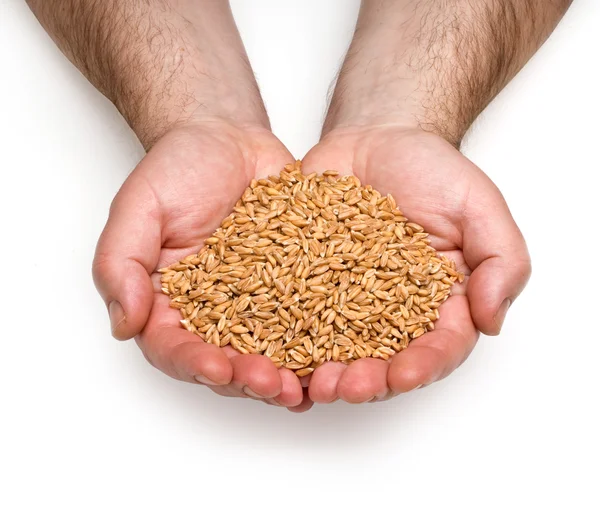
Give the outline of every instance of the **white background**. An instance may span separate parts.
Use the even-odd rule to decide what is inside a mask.
[[[122,344],[111,339],[104,306],[94,289],[90,274],[92,255],[112,197],[143,153],[128,127],[113,109],[58,52],[21,0],[0,0],[0,277],[0,335],[0,504],[5,506],[54,505],[68,506],[233,505],[312,505],[392,502],[396,505],[600,505],[597,485],[600,455],[599,429],[600,339],[597,322],[600,279],[597,235],[600,215],[599,98],[600,3],[595,0],[578,0],[544,48],[481,117],[470,135],[464,151],[501,187],[529,243],[535,269],[530,285],[512,309],[501,337],[483,337],[470,359],[446,381],[382,404],[318,406],[302,416],[247,400],[221,399],[199,386],[178,384],[147,365],[133,342]],[[350,39],[358,6],[358,0],[235,0],[234,9],[277,133],[299,158],[317,141],[326,93]]]

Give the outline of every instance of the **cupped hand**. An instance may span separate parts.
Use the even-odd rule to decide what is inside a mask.
[[[531,271],[529,256],[525,242],[499,190],[485,174],[450,144],[439,136],[421,131],[389,126],[332,130],[305,158],[302,169],[307,173],[336,170],[343,174],[355,174],[363,184],[370,184],[384,195],[390,193],[407,218],[421,225],[430,233],[431,245],[444,255],[456,261],[457,266],[466,276],[463,284],[455,285],[451,296],[440,308],[440,318],[434,330],[411,342],[407,349],[395,355],[389,362],[371,358],[360,359],[347,366],[339,363],[326,363],[315,371],[310,380],[309,395],[314,402],[327,403],[340,399],[353,403],[381,400],[430,384],[447,376],[467,358],[478,340],[478,330],[491,336],[499,333],[508,308],[525,286]]]
[[[278,370],[268,357],[256,355],[242,355],[228,347],[221,349],[182,328],[180,324],[180,312],[169,307],[169,298],[161,293],[160,276],[156,270],[196,252],[230,212],[252,178],[259,178],[278,173],[284,165],[293,161],[292,156],[273,134],[264,128],[248,127],[240,128],[219,120],[201,122],[171,131],[158,141],[128,178],[118,193],[111,207],[109,218],[98,244],[93,269],[96,285],[107,305],[114,337],[125,340],[134,337],[149,362],[173,378],[188,382],[205,384],[220,395],[256,398],[297,411],[308,410],[312,402],[305,396],[299,379],[288,369]]]

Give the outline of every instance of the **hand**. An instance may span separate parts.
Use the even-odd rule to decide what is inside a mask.
[[[169,132],[156,144],[129,177],[114,200],[106,227],[99,241],[93,268],[95,282],[108,307],[114,336],[121,340],[137,336],[136,341],[150,363],[175,379],[208,385],[216,393],[226,396],[252,397],[299,411],[307,410],[312,404],[307,396],[304,402],[301,383],[294,373],[286,369],[277,370],[268,357],[256,355],[241,355],[229,347],[220,349],[180,327],[180,312],[169,307],[169,298],[161,292],[160,275],[154,271],[200,250],[205,238],[211,235],[229,213],[251,180],[279,172],[284,165],[293,161],[292,156],[270,131],[261,127],[240,128],[220,120],[201,122]]]
[[[455,285],[451,296],[440,308],[440,317],[435,330],[411,342],[408,348],[394,356],[389,362],[371,358],[360,359],[348,366],[338,363],[324,364],[312,374],[309,387],[310,398],[316,403],[329,403],[339,398],[352,403],[381,400],[430,384],[447,376],[467,358],[479,338],[477,329],[491,336],[499,333],[508,308],[525,286],[531,271],[529,255],[523,238],[499,190],[484,173],[441,137],[423,131],[390,126],[376,126],[333,130],[305,156],[303,167],[307,173],[336,170],[343,174],[355,174],[363,184],[370,184],[384,195],[390,193],[408,219],[421,225],[430,233],[431,245],[448,258],[454,259],[459,270],[466,274],[464,283]]]

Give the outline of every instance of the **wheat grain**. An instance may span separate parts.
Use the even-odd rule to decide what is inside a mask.
[[[423,227],[405,218],[391,196],[383,196],[369,185],[363,186],[355,176],[340,177],[333,171],[308,175],[302,174],[300,163],[287,166],[278,176],[252,181],[234,208],[200,251],[167,268],[160,269],[162,292],[171,296],[171,306],[181,311],[183,327],[217,346],[230,346],[241,353],[264,354],[278,367],[287,367],[300,376],[308,375],[327,360],[348,362],[365,357],[388,358],[406,348],[411,341],[434,329],[439,307],[450,295],[452,284],[464,281],[454,263],[436,252],[430,245]]]

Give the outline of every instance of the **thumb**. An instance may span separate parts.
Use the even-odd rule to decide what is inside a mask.
[[[118,339],[124,340],[136,336],[146,324],[153,303],[153,289],[150,277],[158,262],[160,252],[161,238],[159,207],[152,190],[144,180],[136,178],[135,171],[125,183],[113,201],[107,223],[98,243],[93,264],[93,276],[97,289],[107,305],[112,333]]]
[[[486,335],[495,335],[499,334],[508,309],[526,285],[531,273],[531,262],[525,241],[500,192],[490,181],[489,183],[493,188],[479,204],[467,207],[463,223],[464,231],[463,251],[467,263],[473,270],[468,283],[467,294],[473,319],[477,327]]]
[[[348,149],[348,142],[343,137],[340,139],[329,138],[325,137],[305,155],[302,161],[302,169],[305,174],[318,173],[324,172],[325,170],[336,171],[342,176],[353,174],[356,168],[354,165],[354,158],[352,150]]]

